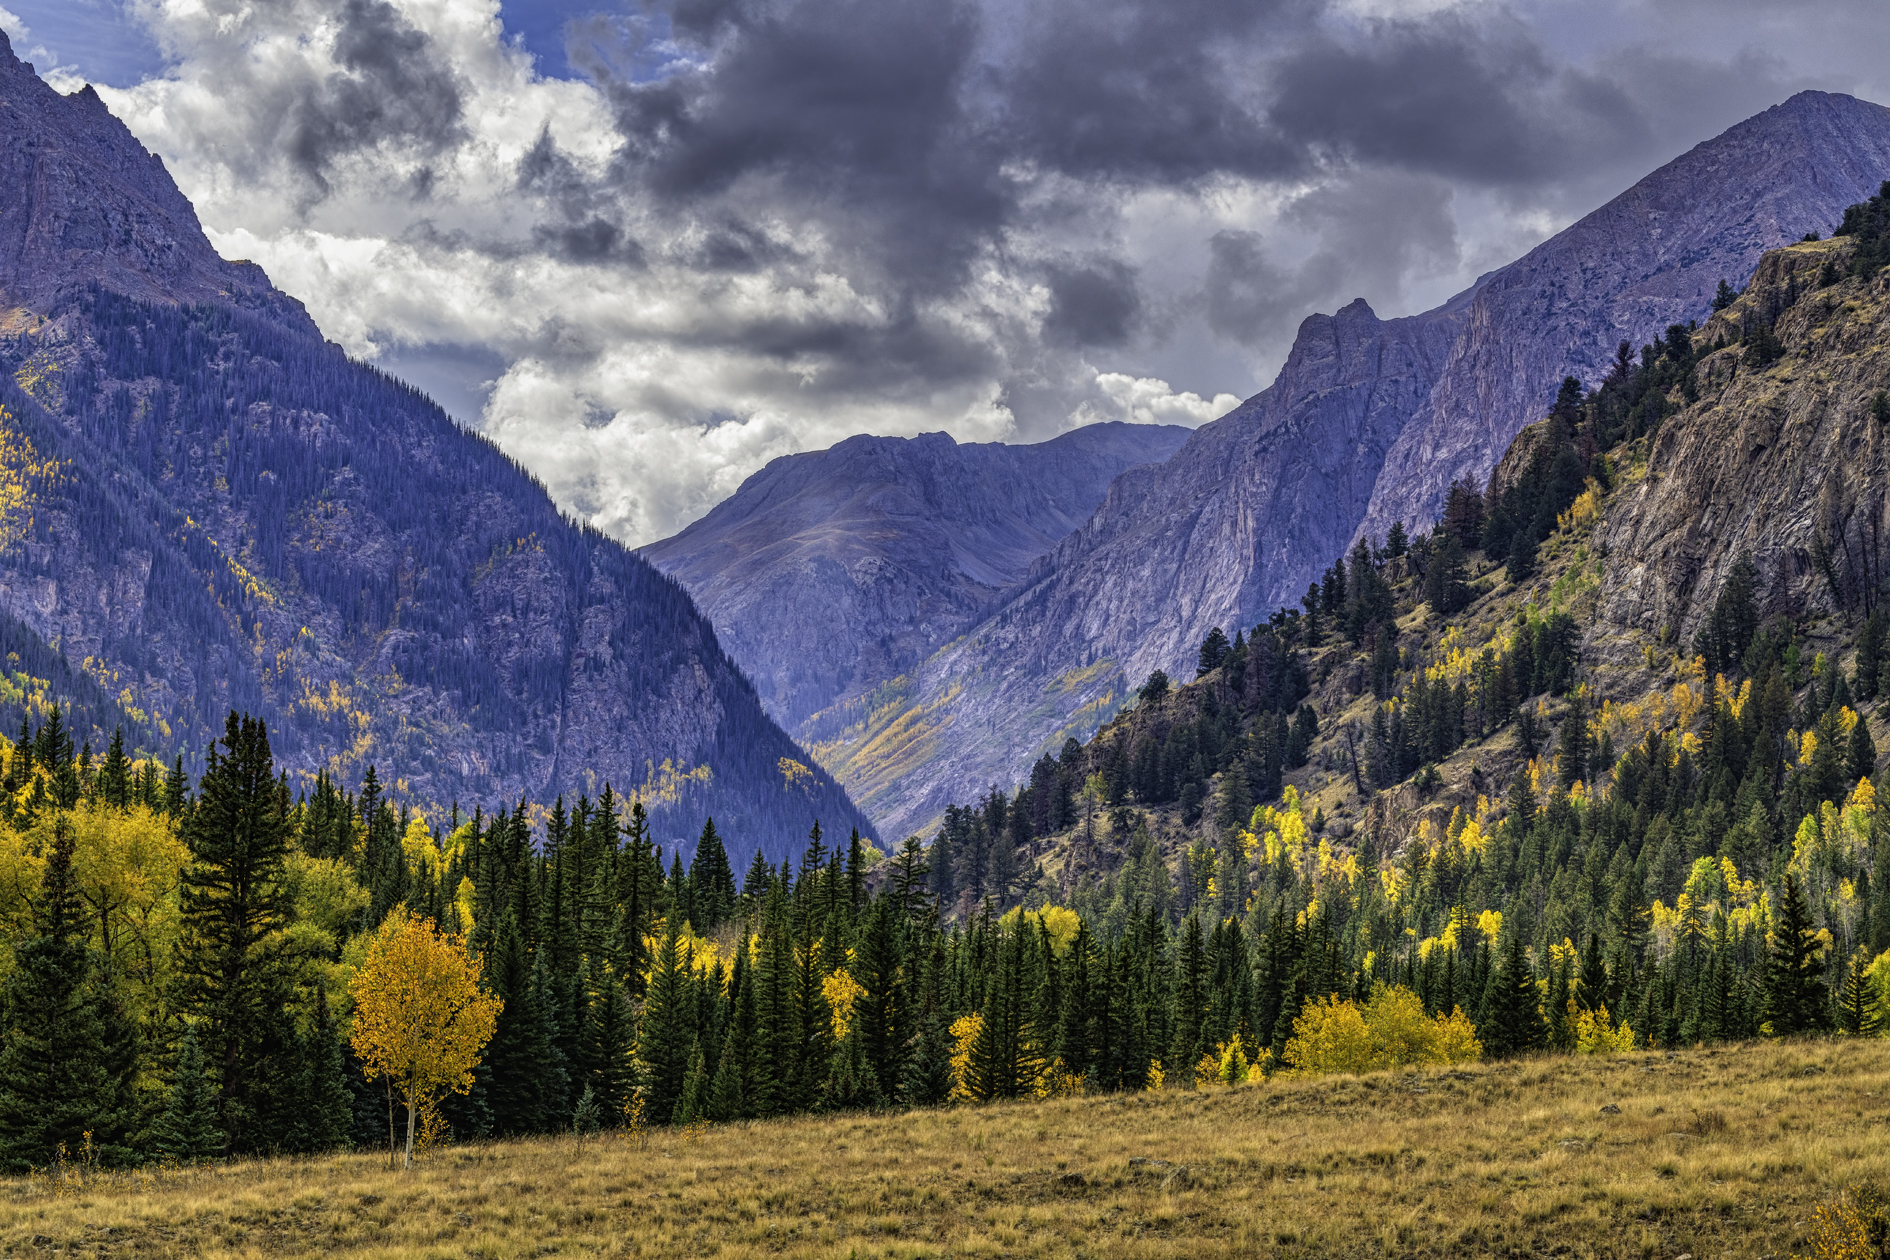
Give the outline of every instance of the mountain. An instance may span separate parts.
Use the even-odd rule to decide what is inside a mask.
[[[1757,610],[1761,615],[1832,618],[1825,633],[1843,633],[1883,600],[1890,540],[1890,443],[1885,442],[1890,384],[1890,309],[1877,282],[1835,279],[1826,260],[1843,276],[1856,249],[1848,237],[1793,246],[1767,255],[1741,298],[1709,323],[1702,341],[1735,343],[1706,358],[1696,373],[1701,403],[1662,423],[1647,452],[1648,467],[1660,470],[1619,493],[1595,539],[1612,559],[1601,588],[1590,656],[1619,656],[1612,648],[1638,634],[1694,644],[1742,558],[1755,565]],[[1772,327],[1782,352],[1774,362],[1757,363],[1736,344],[1761,322]],[[1874,679],[1859,694],[1875,693]]]
[[[0,389],[0,614],[0,638],[45,645],[18,658],[4,708],[57,699],[57,662],[97,684],[78,698],[95,714],[106,696],[119,710],[87,732],[97,742],[120,720],[147,752],[197,758],[232,706],[267,719],[278,761],[301,784],[323,769],[352,785],[371,763],[400,799],[436,809],[614,790],[646,798],[665,842],[686,842],[711,812],[738,863],[758,846],[776,860],[795,850],[816,815],[831,829],[871,828],[837,785],[774,723],[683,589],[621,546],[565,518],[529,474],[411,388],[349,358],[253,265],[219,259],[163,166],[87,91],[63,98],[0,46],[0,166],[8,177],[0,201]]]
[[[1479,282],[1443,375],[1389,454],[1358,532],[1381,539],[1393,521],[1428,522],[1438,517],[1448,486],[1459,477],[1484,477],[1523,425],[1545,413],[1563,376],[1573,374],[1590,386],[1600,382],[1621,339],[1637,349],[1670,324],[1705,318],[1719,280],[1742,284],[1766,250],[1836,226],[1846,207],[1872,194],[1890,171],[1890,109],[1848,96],[1806,91],[1702,143],[1518,260]]]
[[[1890,111],[1851,98],[1804,92],[1673,161],[1515,264],[1492,273],[1439,309],[1406,319],[1381,322],[1362,302],[1306,321],[1277,381],[1227,416],[1198,430],[1165,466],[1124,473],[1094,517],[1037,564],[979,625],[859,706],[818,745],[823,759],[889,835],[927,825],[975,785],[1014,783],[1037,756],[1094,730],[1154,668],[1190,677],[1195,649],[1211,628],[1250,626],[1297,596],[1373,520],[1425,519],[1453,477],[1484,477],[1512,436],[1547,407],[1565,374],[1593,374],[1623,338],[1639,345],[1672,323],[1705,317],[1720,276],[1742,283],[1765,250],[1830,227],[1890,171]]]
[[[976,621],[995,595],[1024,577],[1032,563],[1093,513],[1114,478],[1129,467],[1164,461],[1188,438],[1185,427],[1110,423],[1090,425],[1036,445],[960,444],[943,432],[906,439],[857,435],[827,450],[777,458],[744,482],[737,492],[679,534],[641,549],[643,557],[682,583],[718,628],[724,647],[758,685],[769,713],[791,729],[839,699],[859,695],[911,668]]]

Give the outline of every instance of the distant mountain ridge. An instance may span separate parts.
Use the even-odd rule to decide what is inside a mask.
[[[0,609],[98,685],[82,697],[92,713],[106,695],[148,751],[198,755],[231,706],[267,719],[278,762],[299,784],[324,768],[351,785],[371,762],[402,801],[485,808],[614,789],[648,799],[665,845],[686,847],[711,812],[737,864],[759,847],[775,862],[796,851],[816,816],[831,830],[873,829],[836,783],[773,722],[682,588],[616,543],[563,517],[542,487],[487,440],[462,430],[420,393],[344,355],[254,266],[220,260],[164,169],[88,91],[62,98],[0,46],[0,173],[0,400],[11,414],[0,440],[0,475],[27,495],[0,535]]]
[[[1743,283],[1764,251],[1830,227],[1890,173],[1890,111],[1853,98],[1804,92],[1691,151],[1434,312],[1382,322],[1361,302],[1306,321],[1278,381],[1227,416],[1200,429],[1165,466],[1124,473],[1094,517],[1043,560],[978,626],[894,683],[822,748],[822,757],[890,835],[929,824],[950,800],[968,798],[981,784],[1017,782],[1034,758],[1069,737],[1086,738],[1154,668],[1185,672],[1210,628],[1251,625],[1298,594],[1363,531],[1380,537],[1392,520],[1426,521],[1454,477],[1484,477],[1514,434],[1546,408],[1564,374],[1595,376],[1597,359],[1624,338],[1639,347],[1671,323],[1704,317],[1719,278]]]
[[[1165,460],[1189,437],[1185,427],[1108,423],[1089,425],[1036,445],[960,444],[943,432],[904,439],[858,435],[827,450],[780,457],[746,480],[736,493],[677,535],[643,548],[640,554],[684,585],[716,626],[725,647],[755,682],[771,715],[791,729],[836,701],[865,692],[911,668],[976,621],[996,595],[1025,576],[1030,565],[1094,512],[1113,479],[1127,468]]]

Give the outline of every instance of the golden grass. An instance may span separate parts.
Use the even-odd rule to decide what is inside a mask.
[[[1804,1248],[1813,1206],[1855,1181],[1890,1184],[1890,1042],[1793,1043],[1583,1060],[1556,1056],[1421,1075],[1400,1074],[862,1117],[817,1118],[717,1127],[696,1140],[664,1133],[636,1150],[620,1139],[553,1140],[444,1148],[404,1175],[372,1155],[257,1162],[191,1171],[141,1185],[132,1177],[56,1197],[26,1181],[9,1183],[0,1210],[0,1249],[14,1256],[189,1256],[528,1257],[558,1254],[732,1257],[1212,1256],[1786,1256]]]

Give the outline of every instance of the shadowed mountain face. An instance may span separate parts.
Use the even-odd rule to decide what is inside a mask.
[[[1133,466],[1162,462],[1189,437],[1185,427],[1095,424],[1036,445],[959,444],[942,432],[909,439],[856,436],[828,450],[777,458],[710,513],[678,534],[642,549],[643,556],[684,585],[715,624],[726,649],[754,680],[771,715],[791,729],[839,699],[855,697],[908,670],[975,622],[996,594],[1025,576],[1030,565],[1096,510],[1114,477]]]
[[[145,751],[197,757],[232,706],[266,719],[278,760],[295,780],[326,768],[351,785],[371,762],[398,796],[424,805],[492,806],[603,790],[646,796],[665,843],[687,842],[712,812],[738,864],[759,845],[776,861],[795,851],[816,815],[830,830],[868,824],[836,785],[773,723],[684,590],[617,544],[562,517],[541,487],[486,440],[462,430],[417,391],[345,357],[256,267],[218,259],[167,173],[88,92],[62,98],[0,48],[0,367],[0,486],[25,496],[0,524],[0,639],[26,644],[50,681],[81,675],[83,711],[118,721]]]
[[[1297,596],[1363,529],[1380,538],[1393,520],[1426,521],[1456,476],[1485,477],[1514,434],[1545,410],[1565,374],[1594,379],[1617,341],[1647,342],[1669,324],[1705,317],[1719,278],[1742,284],[1764,251],[1831,226],[1890,173],[1890,110],[1845,97],[1806,92],[1696,148],[1512,265],[1492,273],[1444,307],[1409,319],[1380,322],[1362,302],[1306,321],[1278,381],[1225,418],[1200,428],[1166,465],[1124,473],[1094,517],[1040,561],[980,624],[864,704],[818,730],[823,758],[889,835],[932,821],[948,801],[969,799],[986,784],[1017,782],[1034,758],[1070,737],[1086,738],[1153,668],[1190,674],[1196,647],[1212,627],[1250,626]]]

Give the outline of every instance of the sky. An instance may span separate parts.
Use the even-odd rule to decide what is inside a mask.
[[[1101,419],[1200,425],[1272,381],[1304,317],[1362,297],[1387,319],[1434,307],[1700,141],[1806,87],[1890,101],[1890,9],[1879,0],[699,0],[0,0],[0,29],[62,91],[90,82],[180,183],[221,253],[258,262],[347,351],[408,378],[534,471],[565,508],[633,546],[674,533],[779,454],[823,448],[853,433],[949,432],[962,441],[1038,441]]]

